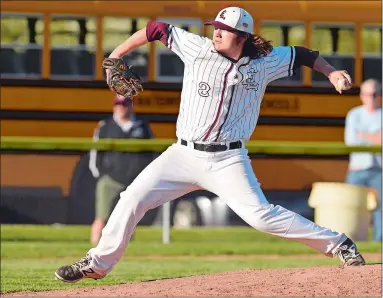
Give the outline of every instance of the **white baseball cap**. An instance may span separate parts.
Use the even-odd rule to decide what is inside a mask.
[[[205,23],[205,25],[212,25],[217,28],[229,31],[239,31],[248,33],[253,34],[254,25],[253,20],[250,14],[245,10],[241,8],[237,7],[228,7],[221,10],[217,15],[214,21],[210,21]]]

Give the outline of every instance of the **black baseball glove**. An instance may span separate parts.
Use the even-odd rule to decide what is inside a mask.
[[[106,58],[103,60],[102,67],[105,69],[109,69],[110,71],[109,75],[107,75],[107,83],[110,89],[116,93],[120,95],[125,97],[129,97],[137,95],[139,91],[143,91],[141,83],[141,78],[132,70],[131,66],[126,65],[123,59],[113,58]]]

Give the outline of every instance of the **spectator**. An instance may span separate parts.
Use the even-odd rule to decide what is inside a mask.
[[[92,225],[91,240],[92,244],[97,244],[101,236],[101,233],[111,213],[116,200],[120,194],[153,159],[154,155],[151,153],[137,153],[110,151],[98,152],[95,150],[91,150],[90,155],[89,168],[93,175],[97,180],[95,197],[96,203],[95,218]],[[148,139],[152,138],[152,133],[148,125],[142,121],[137,121],[133,109],[133,100],[129,98],[114,97],[114,103],[113,116],[100,122],[94,134],[94,139],[104,138],[121,139]]]
[[[362,83],[360,90],[360,97],[362,102],[361,106],[356,107],[349,111],[346,118],[345,135],[345,143],[348,145],[378,145],[382,143],[381,131],[382,127],[381,88],[381,84],[376,80],[370,79]],[[350,156],[349,168],[347,178],[347,183],[364,186],[375,189],[378,196],[378,207],[373,213],[372,217],[374,230],[374,241],[382,241],[382,159],[381,154],[363,153],[352,153]]]

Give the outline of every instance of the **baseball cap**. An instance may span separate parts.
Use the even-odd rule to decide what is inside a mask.
[[[245,10],[239,7],[228,7],[221,10],[217,15],[214,21],[210,21],[205,23],[205,25],[212,25],[217,28],[229,31],[240,31],[248,33],[253,34],[254,25],[253,20],[250,14]]]
[[[115,95],[114,99],[113,97],[113,104],[116,105],[128,105],[132,102],[132,98],[130,97],[126,97],[118,95]]]

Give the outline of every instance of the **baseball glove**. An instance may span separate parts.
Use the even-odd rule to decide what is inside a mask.
[[[129,97],[137,95],[139,91],[143,91],[140,77],[132,70],[131,66],[126,65],[123,59],[113,58],[105,58],[103,61],[102,66],[104,69],[108,69],[111,71],[107,76],[107,83],[110,89],[116,93],[120,95],[125,97]]]

